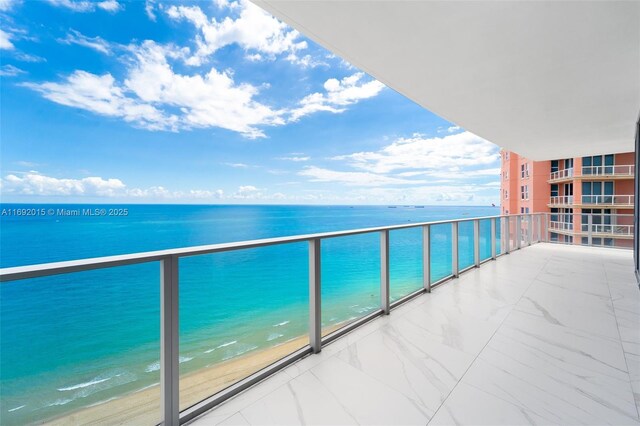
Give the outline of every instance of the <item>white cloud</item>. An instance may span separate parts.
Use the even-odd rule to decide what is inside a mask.
[[[233,44],[237,44],[246,50],[261,54],[260,59],[272,59],[277,55],[285,53],[294,53],[307,48],[307,42],[298,40],[299,33],[248,1],[237,2],[217,1],[218,6],[223,8],[240,9],[237,19],[228,16],[219,22],[215,18],[209,19],[198,6],[172,6],[167,9],[168,16],[175,20],[185,20],[191,22],[199,31],[196,41],[197,49],[194,55],[188,60],[188,64],[197,66],[202,64],[206,58],[225,46]]]
[[[2,179],[2,193],[7,194],[34,195],[78,195],[101,196],[113,196],[125,189],[125,185],[118,179],[105,179],[98,177],[89,177],[81,179],[61,179],[42,175],[34,171],[26,173],[21,177],[11,173]]]
[[[386,173],[406,169],[451,171],[452,168],[471,167],[496,164],[499,158],[499,147],[469,132],[463,132],[443,137],[436,137],[428,138],[418,134],[410,138],[399,138],[391,144],[377,151],[369,152],[362,152],[335,157],[334,160],[343,160],[355,168],[377,173]]]
[[[346,107],[361,100],[376,96],[385,86],[377,80],[373,80],[363,83],[361,81],[364,76],[363,72],[357,72],[352,75],[339,80],[333,78],[328,80],[324,83],[325,93],[316,92],[306,96],[300,103],[300,106],[292,110],[290,118],[291,121],[297,121],[302,117],[316,112],[323,111],[335,113],[340,113],[345,111]]]
[[[104,10],[113,13],[120,10],[124,7],[115,0],[92,1],[86,0],[47,0],[48,3],[54,6],[66,8],[75,12],[79,12],[83,13],[88,12],[92,12],[98,9]]]
[[[453,133],[458,131],[459,129],[460,131],[460,127],[458,126],[451,126],[446,130],[450,133]]]
[[[46,59],[42,57],[35,55],[25,53],[21,52],[16,52],[13,56],[15,59],[24,62],[37,63],[42,62],[46,62]]]
[[[0,76],[9,77],[11,77],[26,73],[27,72],[10,64],[9,64],[1,66],[0,69]]]
[[[10,50],[14,49],[14,45],[13,44],[10,40],[12,35],[0,29],[0,50]]]
[[[224,165],[234,168],[247,168],[251,167],[247,164],[243,163],[221,163]]]
[[[305,162],[310,160],[312,158],[308,156],[297,156],[291,155],[293,156],[284,157],[280,157],[277,159],[281,160],[297,162]]]
[[[343,184],[350,186],[371,186],[396,185],[416,185],[426,182],[419,180],[412,180],[387,176],[373,173],[365,172],[337,171],[313,166],[309,166],[297,173],[302,176],[309,177],[312,182],[327,182]]]
[[[485,168],[469,170],[463,170],[459,167],[450,167],[442,170],[423,170],[398,173],[398,176],[408,177],[417,176],[425,176],[439,178],[445,178],[449,180],[464,179],[480,177],[499,177],[501,169],[499,167]]]
[[[150,20],[154,22],[155,22],[157,18],[155,14],[155,0],[146,0],[145,3],[145,12]]]
[[[71,29],[67,35],[64,39],[58,39],[58,42],[69,45],[71,44],[75,44],[93,49],[102,53],[109,55],[111,54],[111,48],[110,44],[99,36],[94,37],[90,37],[86,36],[75,30]]]
[[[0,180],[1,195],[26,196],[50,196],[81,197],[118,198],[185,200],[218,200],[224,198],[224,193],[223,189],[211,190],[193,189],[186,191],[172,191],[162,186],[155,186],[147,188],[128,188],[120,179],[96,177],[86,177],[81,179],[65,178],[59,178],[42,175],[36,171],[10,174]]]
[[[281,125],[285,123],[281,117],[282,111],[275,110],[253,99],[258,93],[258,88],[246,83],[236,84],[230,74],[211,68],[206,75],[183,75],[175,73],[167,61],[167,49],[153,42],[147,41],[135,53],[137,62],[130,70],[125,86],[146,103],[161,104],[181,109],[180,125],[185,128],[197,128],[218,127],[238,132],[249,138],[264,137],[264,133],[256,126],[265,125]]]
[[[39,92],[46,98],[59,104],[88,110],[100,115],[121,118],[128,122],[150,130],[175,130],[178,120],[177,116],[165,114],[149,104],[145,104],[128,97],[124,89],[116,84],[115,80],[111,74],[105,74],[100,76],[83,71],[76,71],[60,83],[24,83],[23,85]]]
[[[16,5],[17,1],[18,0],[0,0],[0,11],[6,12],[13,8]]]

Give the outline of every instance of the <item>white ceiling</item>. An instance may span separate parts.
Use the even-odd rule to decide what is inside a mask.
[[[313,40],[432,112],[500,146],[537,160],[616,152],[633,151],[635,125],[640,109],[640,1],[613,2],[537,1],[338,1],[252,0],[257,4]]]

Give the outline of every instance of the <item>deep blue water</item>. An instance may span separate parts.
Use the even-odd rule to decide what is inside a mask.
[[[17,424],[49,418],[152,385],[159,381],[159,266],[158,262],[0,284],[0,423]],[[292,206],[211,206],[155,205],[84,206],[78,205],[2,205],[0,220],[0,266],[6,267],[270,237],[499,214],[497,208],[483,207]],[[181,374],[281,343],[308,333],[308,248],[306,242],[180,259],[180,340]],[[327,327],[362,317],[379,306],[379,235],[375,233],[324,240],[322,246],[322,273],[323,327]],[[422,287],[421,229],[396,230],[390,233],[391,297],[395,299]],[[432,280],[451,274],[451,225],[441,225],[432,227]],[[460,224],[459,257],[461,269],[473,262],[473,232],[471,222]],[[56,214],[59,209],[97,209],[128,209],[126,216],[65,216]],[[481,258],[490,257],[489,221],[481,222]],[[12,210],[26,208],[44,209],[45,216],[14,216]]]

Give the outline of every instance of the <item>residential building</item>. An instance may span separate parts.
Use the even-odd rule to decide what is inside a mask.
[[[633,152],[579,157],[542,161],[532,161],[511,151],[503,150],[501,154],[502,161],[501,174],[501,214],[537,213],[542,212],[550,214],[549,229],[549,239],[554,242],[581,244],[588,244],[591,237],[591,245],[623,247],[631,248],[633,241],[633,230],[635,158]]]

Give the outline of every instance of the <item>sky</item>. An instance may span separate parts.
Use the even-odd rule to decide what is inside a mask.
[[[224,0],[177,1],[67,0],[0,0],[0,198],[2,202],[266,204],[367,204],[490,205],[499,201],[499,147],[429,112],[317,44],[249,2]]]

